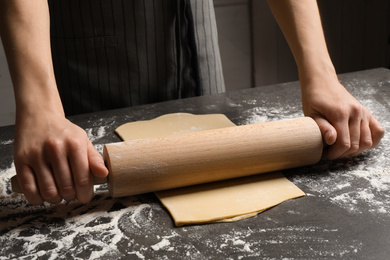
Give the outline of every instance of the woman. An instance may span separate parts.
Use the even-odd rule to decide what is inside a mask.
[[[16,103],[16,130],[14,154],[18,180],[28,201],[33,204],[40,204],[45,201],[56,203],[77,198],[82,203],[88,202],[93,196],[92,174],[104,178],[108,172],[99,153],[95,150],[84,131],[66,119],[64,109],[69,114],[80,113],[199,95],[212,94],[224,91],[215,27],[212,0],[126,1],[107,0],[97,1],[51,1],[49,6],[47,1],[3,0],[0,4],[1,15],[0,30],[14,86]],[[338,81],[336,73],[329,56],[323,34],[316,0],[269,0],[269,4],[293,52],[298,68],[301,85],[304,114],[312,117],[319,126],[325,143],[329,145],[323,156],[330,159],[356,155],[367,149],[376,147],[384,134],[384,129],[365,107],[352,97]]]

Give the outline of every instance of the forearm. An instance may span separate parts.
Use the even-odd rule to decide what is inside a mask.
[[[311,117],[317,122],[325,143],[330,146],[324,150],[324,158],[332,159],[349,156],[355,156],[366,150],[377,146],[384,134],[384,129],[367,108],[361,105],[339,82],[333,65],[329,56],[322,28],[321,21],[316,0],[267,0],[290,46],[297,64],[300,78],[302,93],[302,106],[305,115]]]
[[[268,0],[269,5],[277,21],[285,36],[292,51],[297,64],[300,78],[301,81],[309,83],[313,80],[313,77],[324,76],[337,77],[331,60],[329,56],[324,36],[317,4],[316,0]]]
[[[2,0],[0,3],[0,32],[7,58],[15,92],[15,97],[18,115],[20,111],[28,111],[33,112],[39,110],[51,111],[57,113],[63,114],[61,103],[56,86],[52,62],[50,44],[50,21],[47,1],[43,0]]]
[[[58,203],[63,199],[71,201],[76,198],[83,203],[87,202],[93,197],[93,185],[91,173],[103,177],[108,174],[102,158],[89,140],[84,130],[73,124],[65,118],[54,75],[50,45],[50,21],[47,0],[0,0],[0,31],[10,70],[15,91],[16,107],[16,130],[14,146],[14,159],[18,180],[27,199],[33,204],[41,204],[44,200],[53,203]]]

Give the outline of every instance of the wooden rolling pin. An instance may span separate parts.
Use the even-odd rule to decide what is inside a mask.
[[[103,155],[109,171],[108,183],[110,195],[114,197],[120,197],[198,184],[280,170],[313,164],[320,160],[323,146],[321,133],[315,121],[310,118],[306,117],[292,120],[278,121],[195,132],[158,138],[144,139],[109,144],[105,145]],[[12,184],[14,191],[20,190],[15,178]]]

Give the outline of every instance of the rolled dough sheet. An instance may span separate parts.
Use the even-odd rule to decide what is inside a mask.
[[[305,193],[297,187],[280,173],[270,173],[234,179],[157,192],[156,195],[171,214],[177,226],[191,224],[195,224],[217,222],[230,222],[254,216],[260,212],[290,199],[305,196]],[[235,124],[230,121],[226,116],[220,114],[204,115],[195,115],[184,113],[177,113],[175,114],[169,114],[147,121],[141,121],[124,124],[116,129],[116,133],[125,141],[139,139],[155,137],[161,137],[173,134],[177,134],[234,126]]]
[[[196,115],[185,113],[177,113],[173,114],[169,114],[161,116],[151,120],[133,122],[124,124],[118,127],[115,131],[124,141],[132,140],[136,139],[155,138],[178,134],[187,133],[197,131],[207,130],[235,126],[235,124],[229,120],[226,116],[221,114],[201,115]]]

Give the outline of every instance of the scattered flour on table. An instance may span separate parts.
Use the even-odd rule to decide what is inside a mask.
[[[244,241],[240,239],[236,239],[238,240],[234,240],[232,241],[234,246],[243,246],[242,250],[247,252],[251,252],[252,250],[250,248],[250,244],[245,242],[246,241]]]
[[[86,132],[91,142],[93,142],[104,137],[106,134],[106,127],[108,126],[98,126],[100,127],[90,128],[85,129]]]
[[[250,253],[254,253],[257,251],[250,248],[253,246],[253,242],[248,239],[248,238],[252,233],[251,229],[249,232],[232,232],[232,234],[226,234],[222,236],[222,243],[218,247],[222,249],[228,247],[233,247],[237,248],[238,251]]]
[[[155,251],[157,251],[161,249],[165,248],[171,245],[170,241],[168,239],[164,238],[161,241],[156,244],[151,246],[151,248]]]
[[[100,139],[105,137],[108,133],[107,132],[107,128],[111,127],[109,126],[96,126],[98,127],[84,129],[86,132],[89,139],[93,144],[94,142],[94,146],[99,153],[102,154],[103,154],[103,150],[104,144],[100,144],[98,143]]]
[[[255,107],[248,110],[244,111],[241,117],[243,125],[260,123],[279,120],[284,120],[298,118],[304,116],[301,110],[296,107],[291,107],[287,109],[274,107]],[[288,111],[297,111],[292,114]]]
[[[26,205],[23,195],[10,193],[9,179],[16,173],[12,164],[8,169],[0,171],[0,232],[7,230],[0,237],[3,252],[17,244],[22,244],[21,251],[23,257],[56,259],[67,253],[74,255],[92,249],[89,259],[100,259],[106,256],[115,256],[120,243],[124,243],[132,250],[126,253],[139,259],[146,259],[145,254],[149,249],[158,252],[174,251],[181,245],[175,241],[181,237],[175,235],[175,231],[169,230],[166,236],[161,237],[149,246],[132,247],[137,241],[122,232],[120,220],[127,219],[134,229],[142,234],[143,225],[153,217],[145,213],[152,208],[149,203],[142,203],[132,197],[119,199],[109,199],[107,193],[97,188],[97,199],[85,206],[75,202],[54,206],[47,204],[35,207]],[[357,215],[368,205],[371,212],[384,214],[390,212],[390,165],[390,144],[389,135],[385,135],[380,148],[372,151],[366,156],[337,162],[330,168],[325,164],[319,165],[325,173],[318,177],[315,173],[293,177],[293,182],[314,196],[325,196],[333,203]],[[350,245],[337,245],[338,250],[327,251],[323,246],[336,243],[338,230],[319,227],[280,227],[263,229],[259,226],[256,231],[248,230],[241,232],[232,231],[211,239],[199,237],[212,248],[222,251],[227,248],[234,248],[238,253],[242,252],[248,255],[259,256],[264,245],[281,246],[285,243],[302,243],[308,241],[318,244],[318,256],[340,256],[359,251],[362,245],[358,239],[351,241]],[[243,124],[249,124],[286,119],[304,116],[299,109],[291,108],[295,113],[289,114],[278,108],[254,108],[244,112],[242,116]],[[85,130],[92,141],[99,141],[107,132],[105,125]],[[267,236],[259,240],[252,233],[266,232]],[[118,202],[125,207],[118,210],[112,210]],[[40,250],[45,243],[51,244],[51,249]],[[362,182],[364,189],[356,189],[354,184]],[[385,123],[386,132],[390,132],[390,123]],[[377,104],[365,102],[366,107],[377,106]],[[380,108],[379,113],[387,114],[386,108]],[[197,252],[192,246],[188,246],[187,258],[190,250]],[[101,152],[103,145],[95,144],[96,148]],[[50,232],[42,232],[47,225]],[[18,256],[9,255],[10,258]]]
[[[215,248],[216,250],[225,251],[227,248],[232,249],[236,252],[238,257],[226,257],[226,259],[240,259],[240,253],[244,253],[247,258],[262,259],[275,259],[271,257],[267,258],[265,252],[266,248],[272,248],[273,251],[277,250],[279,255],[277,259],[300,259],[301,255],[297,255],[297,251],[291,251],[287,245],[295,244],[300,246],[302,251],[309,250],[313,257],[323,258],[328,257],[338,258],[350,255],[354,255],[361,250],[362,244],[361,240],[357,239],[351,239],[350,243],[340,242],[338,240],[340,230],[336,229],[329,229],[322,226],[308,226],[302,222],[302,227],[298,222],[296,226],[285,226],[281,223],[276,223],[271,219],[265,220],[263,219],[258,226],[239,231],[233,230],[225,234],[222,234],[212,239],[206,239],[206,243],[209,248]],[[275,224],[272,227],[263,228],[262,221],[269,221]],[[258,235],[264,233],[263,237]]]
[[[332,202],[346,209],[352,213],[359,213],[368,209],[370,212],[388,214],[390,210],[390,123],[387,116],[389,112],[386,107],[379,103],[369,100],[362,99],[361,103],[376,114],[385,129],[386,133],[382,140],[380,145],[375,149],[367,151],[358,157],[335,161],[331,165],[319,162],[319,166],[325,174],[317,177],[315,172],[311,173],[309,177],[303,175],[294,177],[293,181],[297,184],[301,183],[310,188],[312,193],[327,197]],[[370,95],[375,90],[368,88]]]
[[[13,164],[12,166],[0,172],[0,232],[4,234],[0,236],[1,251],[6,251],[18,244],[24,244],[20,253],[26,257],[43,256],[53,259],[59,258],[67,253],[75,254],[92,247],[93,249],[88,259],[100,259],[105,255],[113,254],[118,250],[117,245],[124,237],[122,232],[119,228],[119,220],[123,215],[128,214],[133,218],[140,213],[140,209],[150,208],[150,204],[143,204],[131,197],[114,200],[108,198],[108,193],[100,190],[98,185],[96,190],[97,199],[85,205],[74,202],[68,203],[64,202],[58,205],[51,205],[47,203],[41,206],[32,206],[27,203],[23,195],[11,193],[9,179],[16,174],[15,169]],[[111,210],[118,201],[125,207],[119,210]],[[39,250],[44,244],[51,244],[51,249]],[[143,254],[139,251],[133,252],[139,259],[143,259]],[[47,228],[51,232],[41,232]],[[13,258],[12,254],[7,257]]]
[[[137,259],[145,259],[145,252],[152,250],[151,246],[138,246],[132,236],[123,235],[121,227],[123,220],[129,218],[133,225],[138,225],[140,229],[150,220],[151,216],[146,219],[138,217],[146,211],[152,212],[150,204],[139,201],[137,197],[132,196],[124,198],[114,199],[110,198],[107,189],[107,185],[95,186],[95,198],[90,203],[83,205],[77,202],[63,202],[57,205],[46,204],[39,206],[29,205],[22,194],[16,194],[11,192],[10,178],[16,174],[14,163],[6,169],[0,170],[0,245],[0,259],[5,255],[9,258],[17,258],[21,256],[28,258],[62,259],[66,256],[76,256],[80,254],[85,254],[82,258],[93,259],[101,259],[109,256],[122,255],[124,250],[128,250],[125,254],[130,255]],[[103,144],[98,144],[108,133],[109,126],[100,126],[105,122],[97,122],[93,128],[86,129],[86,133],[98,151],[102,154]],[[175,247],[165,246],[170,236],[163,238],[162,243],[153,246],[166,251],[173,251]],[[3,142],[3,144],[11,144],[13,140]],[[122,247],[117,246],[124,243],[129,246]],[[20,245],[17,251],[14,251],[16,245]]]
[[[8,140],[2,141],[1,140],[0,145],[8,145],[13,143],[15,141],[12,139]]]
[[[328,198],[331,202],[340,206],[351,212],[357,213],[361,212],[368,207],[372,213],[390,213],[390,123],[388,120],[388,108],[372,99],[366,97],[377,93],[377,89],[374,87],[367,86],[364,93],[359,94],[358,99],[365,106],[379,119],[383,117],[381,122],[387,133],[381,141],[381,145],[377,148],[364,153],[363,155],[350,159],[335,161],[329,168],[329,163],[320,162],[316,167],[320,167],[325,174],[318,176],[313,172],[307,175],[293,176],[293,182],[302,188],[306,192]],[[302,117],[303,114],[300,107],[288,107],[288,109],[266,106],[268,107],[255,107],[247,110],[242,113],[242,124],[251,124]],[[363,82],[355,82],[351,85],[362,84],[368,85]],[[307,186],[311,191],[307,190],[303,185]],[[255,100],[250,104],[256,104]],[[295,111],[291,115],[289,111]]]
[[[104,144],[95,144],[94,146],[97,151],[101,154],[103,154],[103,150]]]
[[[0,196],[1,200],[0,202],[3,203],[11,202],[15,199],[19,199],[22,198],[20,197],[25,198],[19,194],[11,194],[11,188],[10,179],[17,174],[16,173],[15,167],[13,162],[10,167],[1,171],[0,172]],[[2,215],[2,211],[0,211],[0,218]]]

